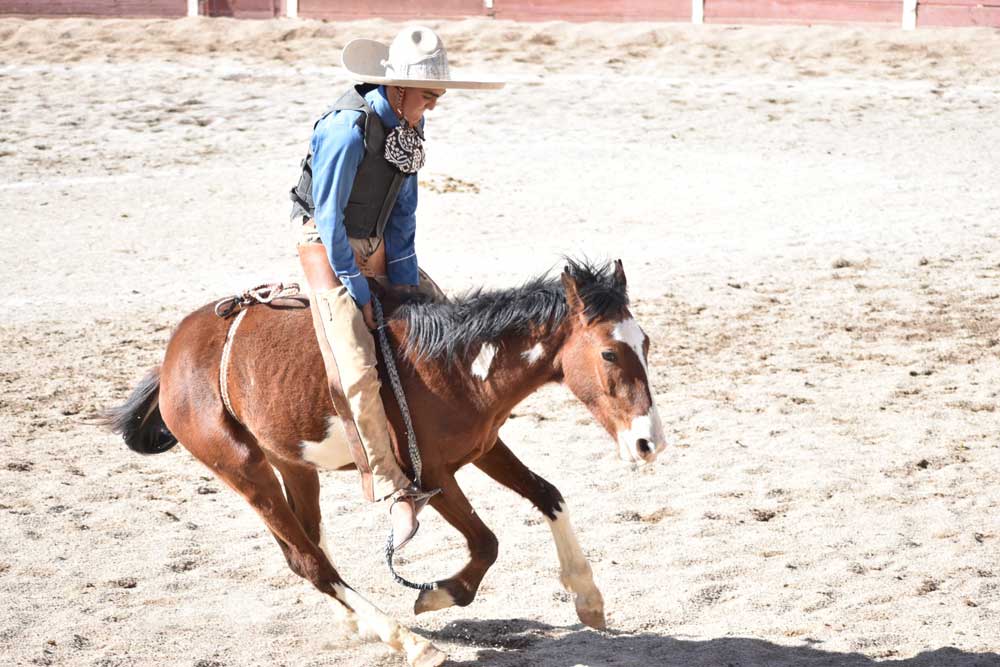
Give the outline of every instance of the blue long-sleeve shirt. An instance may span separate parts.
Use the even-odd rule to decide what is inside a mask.
[[[361,112],[345,110],[329,114],[316,125],[311,139],[312,159],[312,191],[315,208],[314,220],[334,271],[358,305],[363,306],[371,300],[367,281],[357,267],[344,224],[344,213],[357,172],[365,153],[363,132],[356,122]],[[416,285],[419,281],[415,242],[417,195],[417,174],[404,177],[396,202],[387,222],[384,235],[388,278],[393,284]],[[399,122],[386,97],[384,87],[380,86],[366,94],[365,98],[378,115],[387,130],[395,128]]]

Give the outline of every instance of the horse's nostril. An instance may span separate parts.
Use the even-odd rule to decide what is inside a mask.
[[[641,438],[637,440],[637,444],[639,452],[643,454],[648,454],[652,453],[652,448],[649,441],[645,438]]]

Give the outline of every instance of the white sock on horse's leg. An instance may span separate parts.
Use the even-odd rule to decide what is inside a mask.
[[[349,586],[338,584],[334,586],[336,598],[343,601],[358,616],[361,623],[374,631],[384,643],[392,648],[405,654],[408,664],[412,667],[437,667],[447,659],[447,655],[438,649],[427,640],[417,635],[387,615]]]
[[[563,586],[575,596],[575,604],[578,616],[582,622],[591,627],[603,629],[605,625],[603,597],[593,581],[592,570],[581,549],[570,521],[566,502],[562,501],[555,513],[555,519],[547,519],[553,535],[560,563],[560,580]]]
[[[330,599],[336,621],[342,628],[343,634],[349,637],[355,637],[363,641],[372,641],[378,639],[377,635],[368,628],[364,626],[359,617],[343,603],[335,599]]]
[[[325,536],[325,531],[324,526],[322,521],[320,521],[320,532],[318,545],[327,557],[327,559],[333,564],[333,560],[329,551]]]

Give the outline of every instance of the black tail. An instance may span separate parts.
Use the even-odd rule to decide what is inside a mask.
[[[121,434],[128,447],[134,451],[145,455],[165,452],[178,442],[167,428],[162,418],[159,408],[159,392],[160,384],[159,367],[153,369],[142,379],[125,404],[110,409],[102,415],[102,422],[111,428],[113,432]]]

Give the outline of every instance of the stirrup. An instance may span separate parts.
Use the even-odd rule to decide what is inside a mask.
[[[399,551],[409,543],[419,530],[420,524],[416,517],[422,509],[429,501],[434,496],[442,492],[440,488],[425,492],[414,488],[405,488],[399,490],[393,494],[389,510],[391,515],[392,509],[397,502],[409,502],[413,504],[414,518],[414,526],[411,532],[397,544],[392,529],[390,520],[390,528],[391,532],[390,541],[393,551]]]
[[[442,489],[439,488],[428,491],[421,490],[414,487],[400,489],[393,494],[393,503],[403,500],[412,500],[416,508],[419,509],[426,505],[429,500],[436,495],[442,493]]]

